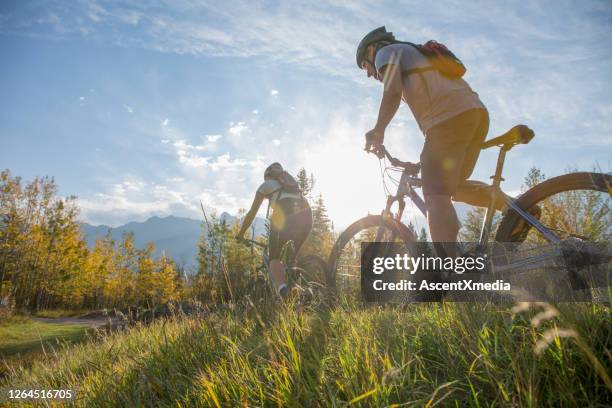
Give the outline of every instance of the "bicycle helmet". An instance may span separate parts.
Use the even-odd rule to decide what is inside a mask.
[[[385,27],[386,26],[381,26],[366,34],[360,42],[357,48],[356,55],[356,59],[357,65],[361,70],[363,63],[364,58],[366,50],[369,45],[382,41],[387,41],[392,42],[396,40],[392,32],[388,32]]]
[[[277,162],[276,162],[271,164],[271,165],[267,167],[264,173],[264,180],[268,180],[273,179],[280,175],[284,170],[281,164]]]

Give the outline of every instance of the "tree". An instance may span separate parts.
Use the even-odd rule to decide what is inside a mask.
[[[527,174],[524,180],[524,184],[522,187],[523,192],[531,188],[545,180],[546,178],[545,174],[541,170],[534,166],[529,169]]]
[[[482,226],[486,211],[486,208],[480,207],[474,207],[468,212],[459,232],[459,240],[463,242],[479,242]],[[502,217],[498,212],[493,217],[491,227],[490,240],[493,240]]]
[[[315,181],[314,177],[311,173],[310,178],[307,174],[306,170],[302,167],[297,174],[297,179],[298,185],[304,197],[309,197],[314,187]]]
[[[540,222],[553,231],[559,231],[563,239],[569,234],[591,241],[608,242],[612,239],[612,214],[610,210],[610,203],[609,194],[592,191],[570,191],[551,196],[539,204],[541,211]],[[525,190],[534,186],[545,180],[545,176],[539,169],[532,167],[525,178],[523,187]],[[527,238],[527,242],[544,242],[544,238],[532,229]],[[577,171],[574,169],[568,169],[568,172]]]
[[[429,241],[426,229],[424,228],[426,227],[422,227],[418,236],[417,237],[417,241],[422,242],[427,242]]]
[[[305,245],[305,252],[313,253],[324,257],[329,254],[334,240],[331,228],[331,223],[327,214],[327,210],[323,198],[320,193],[317,199],[312,206],[313,224],[311,233]]]

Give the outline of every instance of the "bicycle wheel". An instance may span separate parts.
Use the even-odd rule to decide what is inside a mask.
[[[582,172],[568,174],[549,179],[537,185],[520,196],[516,203],[522,209],[528,211],[537,204],[542,211],[540,222],[560,238],[575,237],[590,241],[609,241],[612,237],[611,208],[612,176],[607,174]],[[503,218],[498,229],[495,240],[499,242],[513,242],[521,244],[512,238],[512,233],[522,220],[517,212],[510,210]],[[544,238],[539,231],[527,226],[530,230],[525,240],[530,243],[545,242]]]
[[[323,301],[327,286],[327,276],[328,272],[327,261],[316,255],[307,255],[298,258],[296,266],[296,278],[293,283],[301,288],[304,296],[309,302],[316,298]]]
[[[612,238],[612,195],[612,175],[582,172],[563,175],[547,180],[537,185],[519,197],[516,203],[522,209],[528,211],[536,205],[541,209],[540,223],[561,239],[560,247],[564,254],[570,248],[580,251],[580,247],[592,246],[593,243],[609,243]],[[502,265],[513,262],[527,255],[535,255],[548,245],[553,249],[554,245],[546,240],[542,233],[529,225],[514,211],[509,211],[502,220],[494,240],[504,244],[498,251],[496,263]],[[599,288],[592,292],[587,283],[573,266],[566,264],[567,282],[560,274],[555,282],[547,282],[545,286],[559,286],[555,291],[571,290],[574,292],[565,292],[564,298],[585,301],[599,298]],[[517,229],[528,228],[528,234],[513,234]],[[521,240],[517,241],[517,235],[522,235]],[[568,282],[572,286],[566,286]]]
[[[340,234],[333,248],[329,258],[328,288],[349,295],[355,295],[359,293],[360,283],[360,268],[361,242],[373,242],[378,236],[378,242],[402,242],[407,244],[414,243],[416,239],[412,231],[403,224],[391,218],[378,215],[371,215],[356,221]]]

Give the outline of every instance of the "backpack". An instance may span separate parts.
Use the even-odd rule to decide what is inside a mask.
[[[295,195],[302,196],[302,192],[295,178],[288,173],[287,171],[283,170],[279,175],[274,178],[280,183],[282,187],[282,191],[286,193]]]
[[[408,42],[397,42],[400,43],[411,45],[421,52],[429,61],[433,67],[412,69],[405,72],[404,74],[409,74],[421,72],[434,69],[438,71],[444,76],[450,79],[457,79],[462,77],[466,73],[466,68],[459,58],[444,45],[433,40],[431,40],[426,43],[421,45]]]

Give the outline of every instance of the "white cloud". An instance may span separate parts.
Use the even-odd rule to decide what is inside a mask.
[[[79,99],[80,101],[84,101],[86,98],[84,96],[80,96]]]
[[[259,110],[255,109],[253,111],[252,109],[252,114],[257,115],[259,114]]]
[[[272,142],[275,146],[279,146],[281,143],[282,142],[278,139],[273,139]]]
[[[168,126],[169,120],[170,119],[166,118],[161,122],[161,126],[165,127]]]
[[[274,89],[273,88],[270,92],[270,94],[273,98],[274,97],[278,96],[279,92],[278,90]]]
[[[211,143],[214,143],[218,141],[222,136],[218,134],[214,134],[210,135],[206,135],[207,141]]]
[[[133,108],[127,105],[128,104],[123,104],[124,109],[129,113],[133,113]]]
[[[167,144],[171,141],[167,139],[166,139],[162,139],[161,142],[163,144]]]
[[[179,162],[189,167],[199,168],[197,167],[205,167],[207,164],[210,158],[206,157],[202,157],[197,155],[190,154],[183,150],[179,150],[177,151]]]
[[[231,122],[228,131],[231,135],[239,136],[243,133],[248,130],[248,126],[244,122],[240,122],[236,123]]]

